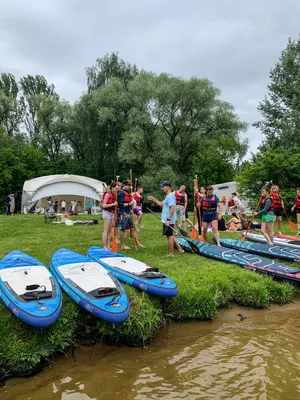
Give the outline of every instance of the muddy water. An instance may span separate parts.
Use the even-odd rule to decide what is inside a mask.
[[[286,307],[279,307],[263,311],[250,311],[236,308],[221,312],[215,323],[204,323],[173,324],[162,330],[159,335],[147,349],[116,348],[103,345],[92,348],[78,348],[75,353],[76,363],[72,357],[58,359],[52,366],[35,377],[27,379],[14,379],[7,382],[6,387],[0,389],[0,400],[117,400],[133,399],[138,400],[159,399],[168,400],[183,399],[224,400],[256,399],[289,400],[300,399],[300,304],[296,304]],[[240,312],[248,317],[242,323],[236,315]]]

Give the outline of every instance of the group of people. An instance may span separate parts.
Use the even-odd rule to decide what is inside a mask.
[[[10,194],[6,196],[5,203],[6,208],[5,213],[7,215],[13,215],[15,210],[15,198],[14,194]]]

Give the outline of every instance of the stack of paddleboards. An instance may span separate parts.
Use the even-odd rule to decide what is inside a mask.
[[[26,323],[30,325],[42,328],[52,325],[57,319],[61,311],[62,303],[62,295],[59,287],[47,268],[39,261],[19,251],[14,251],[4,257],[0,263],[0,296],[4,303],[13,314]]]
[[[281,263],[263,257],[257,254],[252,254],[248,252],[240,251],[234,248],[229,249],[221,246],[222,247],[194,241],[192,242],[198,247],[200,255],[220,261],[234,264],[262,273],[270,274],[274,277],[296,282],[300,282],[300,269],[291,267]],[[187,241],[179,237],[178,241],[184,250],[188,251],[192,250]],[[241,251],[244,248],[240,247]],[[227,244],[229,243],[227,239]]]
[[[290,247],[298,248],[300,247],[300,243],[299,241],[300,237],[298,237],[288,236],[293,239],[290,239],[285,236],[287,235],[280,235],[280,237],[274,237],[274,241],[273,239],[274,244],[279,245]],[[257,234],[252,233],[248,233],[247,236],[247,240],[260,243],[267,243],[267,241],[264,236]],[[243,233],[244,237],[245,233]]]
[[[58,281],[62,288],[67,294],[72,299],[80,306],[91,313],[95,316],[111,323],[121,323],[125,321],[129,315],[130,307],[128,299],[125,290],[116,278],[106,269],[98,263],[87,257],[66,249],[61,249],[52,256],[50,267],[51,271]]]
[[[109,251],[99,247],[94,246],[89,249],[87,253],[89,258],[99,263],[116,278],[140,290],[148,292],[148,293],[156,296],[168,298],[176,296],[178,292],[178,289],[174,281],[156,268],[151,267],[144,263],[123,255]]]

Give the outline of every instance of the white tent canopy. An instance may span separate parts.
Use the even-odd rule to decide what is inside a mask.
[[[39,177],[25,182],[23,187],[22,198],[21,212],[26,214],[27,213],[37,206],[41,207],[46,205],[46,198],[51,197],[53,201],[61,201],[63,198],[67,202],[74,199],[78,200],[84,203],[84,208],[86,203],[86,199],[91,199],[95,205],[95,201],[100,201],[106,186],[104,182],[94,179],[82,176],[65,174],[66,175],[52,175]]]

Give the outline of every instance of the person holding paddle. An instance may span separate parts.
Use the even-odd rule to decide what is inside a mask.
[[[110,185],[107,185],[107,190],[103,196],[102,207],[103,209],[102,216],[104,223],[104,229],[102,237],[103,247],[108,250],[111,250],[110,243],[110,238],[111,234],[114,224],[114,217],[115,209],[118,205],[116,197],[116,185],[113,181]]]
[[[161,220],[163,223],[163,235],[166,236],[168,241],[169,257],[174,257],[174,245],[180,254],[184,254],[184,251],[179,244],[177,240],[173,235],[173,231],[176,221],[176,212],[175,214],[176,202],[175,196],[172,192],[171,185],[169,181],[163,181],[160,185],[163,191],[166,196],[164,201],[160,201],[152,196],[148,196],[148,200],[152,201],[162,208],[162,213]]]
[[[270,188],[266,186],[262,189],[262,193],[259,206],[260,206],[260,211],[255,211],[253,216],[261,216],[262,218],[261,228],[261,232],[266,239],[268,244],[273,245],[274,235],[274,222],[275,220],[273,203],[270,192],[271,192]]]
[[[300,236],[300,188],[298,188],[297,191],[297,195],[295,199],[294,200],[294,205],[291,210],[292,212],[296,211],[297,216],[298,234],[296,235]]]
[[[131,184],[129,180],[123,182],[121,191],[119,190],[117,199],[118,205],[118,225],[120,230],[120,234],[121,248],[125,250],[130,249],[129,247],[125,245],[125,234],[127,230],[130,230],[130,233],[134,241],[136,247],[144,247],[139,241],[137,237],[136,233],[134,229],[133,222],[132,208],[133,202],[132,194],[130,192]]]
[[[200,203],[202,211],[203,218],[202,220],[203,232],[205,243],[207,240],[207,232],[209,224],[211,223],[217,245],[220,246],[220,237],[218,229],[217,211],[219,208],[219,214],[222,215],[222,203],[218,196],[213,194],[213,187],[210,186],[206,188],[206,194],[200,199]]]
[[[271,197],[273,204],[274,209],[275,223],[277,222],[278,226],[278,234],[281,234],[282,216],[282,214],[284,206],[281,194],[279,192],[279,186],[275,185],[273,185],[271,189]]]

